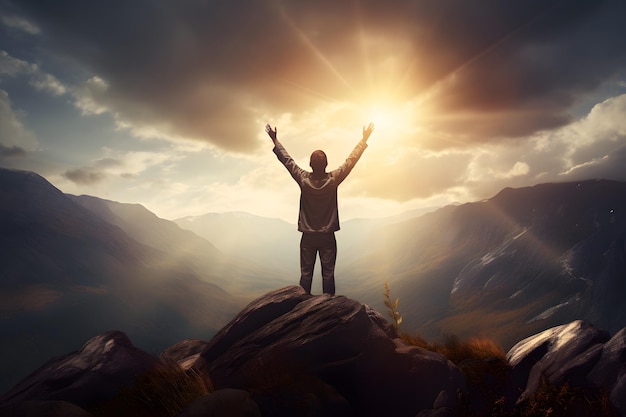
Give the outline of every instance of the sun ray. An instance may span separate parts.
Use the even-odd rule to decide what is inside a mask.
[[[283,8],[279,8],[279,12],[284,20],[297,35],[300,39],[326,67],[331,73],[347,87],[351,91],[355,90],[350,84],[335,67],[330,61],[315,45],[309,38],[297,25],[293,20],[286,12]]]
[[[293,87],[309,94],[312,96],[318,97],[324,101],[331,102],[336,102],[340,101],[339,99],[322,93],[318,91],[313,90],[299,83],[289,80],[285,79],[283,82],[292,86]]]
[[[441,84],[446,82],[456,74],[468,67],[481,58],[487,55],[503,44],[516,36],[524,30],[544,17],[550,12],[560,6],[554,5],[538,13],[512,29],[477,53],[444,74],[428,86],[423,92],[424,96],[429,96],[429,92],[435,89]]]

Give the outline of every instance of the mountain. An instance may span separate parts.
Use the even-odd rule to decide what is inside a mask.
[[[156,351],[189,334],[205,337],[213,333],[231,318],[252,295],[244,291],[231,294],[231,290],[271,287],[280,280],[276,272],[223,254],[207,241],[169,222],[158,218],[141,206],[120,204],[83,196],[77,197],[64,194],[39,175],[30,172],[0,169],[0,312],[0,391],[6,389],[34,365],[75,347],[92,334],[118,328],[131,335],[138,345],[150,351]]]
[[[407,325],[428,337],[453,333],[463,337],[485,335],[495,338],[506,346],[537,331],[577,319],[584,319],[612,332],[626,325],[626,306],[623,302],[626,286],[626,183],[606,180],[592,180],[573,183],[545,184],[516,189],[506,188],[489,200],[440,209],[417,218],[380,229],[376,247],[364,247],[362,257],[346,267],[352,274],[343,276],[354,297],[383,310],[380,293],[383,279],[390,283],[392,295],[400,296],[399,308]]]
[[[199,216],[191,216],[173,220],[177,225],[184,229],[189,230],[213,243],[219,250],[228,255],[241,257],[263,265],[279,269],[296,276],[299,272],[299,243],[300,235],[295,224],[291,224],[282,220],[262,217],[242,212],[230,212],[228,213],[209,213]]]
[[[128,333],[139,347],[154,352],[179,339],[212,335],[249,299],[264,292],[298,282],[298,233],[295,226],[277,219],[266,219],[242,213],[213,214],[176,220],[178,224],[161,219],[140,205],[124,204],[86,196],[68,196],[34,173],[0,169],[0,366],[0,391],[38,363],[75,347],[93,334],[115,329]],[[392,298],[400,297],[398,309],[404,317],[404,330],[419,332],[423,337],[436,338],[451,332],[461,337],[488,336],[508,347],[531,334],[575,320],[586,320],[613,333],[626,325],[626,305],[622,302],[626,280],[626,182],[595,180],[503,190],[491,199],[382,219],[355,219],[344,222],[338,234],[337,291],[383,312],[383,282],[390,283]],[[319,274],[313,284],[320,284]]]
[[[626,283],[626,216],[626,183],[606,180],[591,180],[582,182],[545,184],[515,189],[508,188],[487,200],[390,218],[374,219],[355,219],[342,222],[342,230],[337,233],[338,255],[336,274],[338,292],[371,305],[379,311],[387,311],[382,303],[383,283],[390,282],[392,297],[400,297],[399,310],[403,314],[405,330],[418,332],[427,338],[439,338],[451,333],[464,337],[483,335],[494,338],[506,346],[532,334],[574,320],[582,319],[613,332],[626,325],[626,308],[622,301]],[[296,283],[298,273],[297,234],[295,227],[283,222],[257,218],[243,214],[214,214],[199,218],[190,218],[177,223],[212,240],[218,248],[230,247],[232,251],[245,244],[245,255],[255,253],[267,263],[288,265]],[[244,230],[261,232],[227,233],[245,224]],[[319,293],[319,270],[312,290]],[[229,246],[222,244],[229,239]]]
[[[261,265],[277,269],[290,278],[282,284],[297,283],[299,276],[299,244],[301,233],[297,231],[297,225],[278,219],[262,217],[243,212],[228,212],[226,213],[209,213],[199,216],[187,216],[173,221],[182,228],[191,231],[213,243],[223,253],[244,258]],[[423,208],[384,218],[366,219],[352,219],[341,223],[341,230],[336,233],[339,255],[336,270],[341,271],[342,267],[361,257],[364,250],[375,247],[378,230],[386,226],[408,220],[437,209],[435,208]],[[321,291],[321,284],[316,289],[319,279],[314,281],[314,291]],[[349,275],[351,271],[347,270],[344,274]],[[369,246],[363,244],[368,242]]]
[[[206,281],[214,283],[233,294],[243,295],[249,298],[287,283],[286,273],[277,268],[273,268],[245,256],[244,247],[227,253],[215,247],[212,241],[206,239],[191,231],[182,229],[174,222],[160,218],[139,204],[128,204],[110,201],[90,196],[68,196],[76,202],[110,224],[118,226],[138,242],[164,252],[166,256],[161,258],[158,262],[160,266],[174,267],[178,269],[189,269]],[[238,231],[218,230],[218,234],[213,234],[213,238],[221,239]]]

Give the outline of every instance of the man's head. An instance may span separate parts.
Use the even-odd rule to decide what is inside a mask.
[[[315,173],[324,173],[327,165],[327,158],[325,153],[321,150],[316,150],[311,154],[310,161],[310,166]]]

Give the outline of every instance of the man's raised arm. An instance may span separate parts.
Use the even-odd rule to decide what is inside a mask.
[[[279,160],[286,168],[297,183],[300,184],[305,171],[300,168],[286,150],[277,138],[277,126],[273,129],[268,123],[265,128],[266,131],[274,143],[274,147],[273,151],[276,155]]]
[[[343,181],[351,171],[360,158],[364,151],[367,146],[367,141],[374,129],[374,124],[370,123],[367,127],[363,127],[363,135],[361,140],[357,144],[344,163],[338,168],[333,172],[337,179],[339,184]]]

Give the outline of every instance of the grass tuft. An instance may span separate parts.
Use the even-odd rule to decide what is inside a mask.
[[[521,402],[512,410],[501,416],[508,417],[571,417],[575,416],[596,417],[618,417],[619,414],[611,403],[605,390],[595,390],[584,389],[580,387],[573,387],[567,384],[558,386],[550,384],[544,379],[540,387],[537,391]]]
[[[134,385],[121,388],[112,400],[91,411],[96,416],[107,417],[111,416],[122,417],[173,417],[177,415],[192,402],[201,397],[215,390],[209,378],[195,369],[183,370],[176,362],[166,362],[155,369],[137,377]]]

